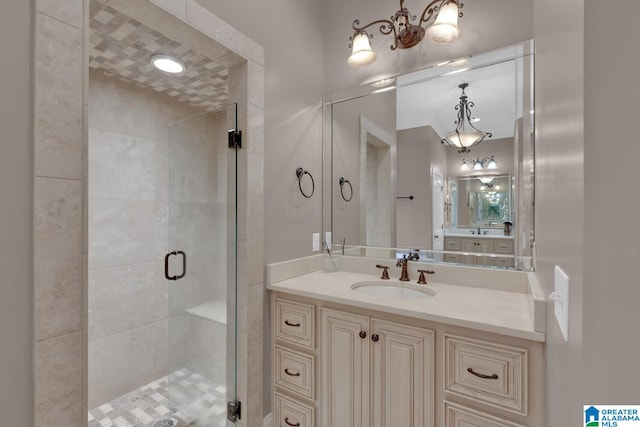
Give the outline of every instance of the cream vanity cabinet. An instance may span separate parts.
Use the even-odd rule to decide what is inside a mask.
[[[537,427],[543,426],[543,343],[351,306],[275,292],[272,296],[273,320],[274,415],[275,427]]]
[[[323,412],[322,417],[324,426],[350,426],[357,427],[380,426],[393,427],[397,426],[428,427],[433,426],[434,388],[434,331],[337,310],[320,308],[321,326],[320,352],[321,366],[321,381]]]
[[[445,236],[445,245],[444,247],[446,251],[454,251],[478,253],[491,253],[509,255],[514,255],[513,239],[502,239],[487,237],[475,237]],[[496,257],[456,254],[445,254],[445,261],[450,262],[478,265],[509,267],[514,266],[514,259],[507,257]]]

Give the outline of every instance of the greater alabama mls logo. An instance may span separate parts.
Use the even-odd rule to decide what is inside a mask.
[[[584,427],[629,427],[633,426],[640,427],[640,405],[632,406],[604,405],[584,405]]]

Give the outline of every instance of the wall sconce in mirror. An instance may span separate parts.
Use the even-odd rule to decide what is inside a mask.
[[[476,160],[470,159],[463,159],[460,167],[460,171],[467,171],[471,169],[476,171],[486,169],[493,170],[497,169],[497,164],[495,160],[493,155],[490,157],[486,157],[482,159],[477,158]]]
[[[350,38],[349,48],[352,48],[352,53],[346,62],[353,67],[359,67],[368,65],[375,61],[377,54],[371,49],[370,39],[374,37],[365,30],[371,26],[380,25],[379,30],[381,34],[386,35],[393,33],[394,40],[390,50],[411,48],[421,42],[425,35],[434,43],[443,44],[450,43],[458,39],[461,35],[457,22],[464,15],[460,10],[464,5],[456,0],[434,0],[425,7],[419,19],[416,24],[416,15],[412,15],[404,5],[404,0],[400,0],[400,8],[388,19],[376,20],[360,27],[360,20],[354,20],[352,26],[355,32]],[[422,24],[427,23],[435,17],[434,23],[425,29]]]
[[[339,182],[341,195],[342,199],[346,202],[350,202],[352,200],[353,194],[353,189],[352,185],[349,180],[345,179],[344,177],[340,177]],[[350,190],[348,192],[349,196],[348,199],[345,195],[344,190],[345,185],[348,185],[349,189]]]
[[[313,196],[315,189],[315,183],[312,175],[307,171],[300,167],[299,166],[296,170],[296,175],[298,179],[299,189],[302,195],[306,198],[310,198]],[[309,176],[311,181],[312,187],[311,191],[308,193],[305,192],[302,187],[302,180],[305,174]]]
[[[468,101],[465,89],[470,85],[467,83],[463,83],[457,86],[462,90],[459,100],[459,104],[454,107],[458,111],[457,120],[453,123],[457,125],[455,130],[447,134],[441,142],[453,148],[457,149],[459,153],[466,153],[470,152],[470,148],[482,142],[487,137],[491,137],[493,133],[481,131],[473,125],[474,120],[471,116],[471,112],[470,108],[474,108],[474,102]]]

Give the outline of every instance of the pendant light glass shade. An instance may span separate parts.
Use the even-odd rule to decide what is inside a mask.
[[[459,9],[458,4],[455,0],[452,0],[445,4],[440,10],[434,24],[426,29],[426,33],[430,40],[435,43],[442,44],[451,43],[459,38],[461,34],[458,24]]]
[[[358,32],[353,36],[352,47],[352,53],[347,62],[350,67],[359,67],[368,65],[374,62],[377,57],[376,53],[372,50],[368,34],[365,32]]]
[[[467,152],[465,149],[475,145],[484,139],[485,134],[477,131],[455,131],[448,133],[445,137],[446,142],[451,146],[458,148],[463,152]]]

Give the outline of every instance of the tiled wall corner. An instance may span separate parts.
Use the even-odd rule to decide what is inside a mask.
[[[36,5],[38,12],[47,15],[76,28],[82,30],[84,21],[83,4],[84,0],[66,0],[64,3],[57,0],[36,0]]]
[[[35,106],[34,129],[34,173],[38,176],[78,179],[82,179],[83,107],[83,31],[77,28],[41,13],[37,13],[35,29]]]
[[[249,270],[249,285],[254,285],[264,283],[265,270],[264,243],[264,224],[263,220],[264,214],[264,196],[260,195],[252,195],[250,194],[247,199],[247,218],[249,226],[247,245],[247,255],[251,261],[247,266]]]
[[[87,423],[85,393],[86,325],[84,284],[86,268],[85,244],[86,236],[84,207],[85,193],[85,95],[84,24],[89,0],[70,0],[62,3],[51,0],[36,0],[34,35],[34,178],[34,335],[35,427],[58,425],[81,427]]]
[[[35,427],[53,426],[80,427],[87,418],[82,412],[83,403],[82,394],[83,387],[82,356],[82,333],[78,332],[35,343],[34,367],[36,383],[35,394]]]
[[[82,188],[81,181],[64,179],[36,177],[34,181],[34,294],[35,340],[39,341],[81,330],[82,321],[83,280],[82,227]]]

